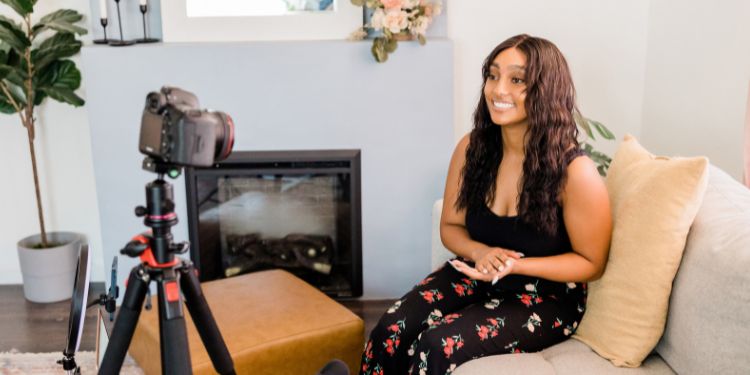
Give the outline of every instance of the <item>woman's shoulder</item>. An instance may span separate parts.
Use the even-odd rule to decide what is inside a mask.
[[[599,173],[595,162],[582,151],[572,156],[568,163],[563,193],[563,200],[570,195],[586,195],[593,190],[599,190],[604,184],[603,179]]]

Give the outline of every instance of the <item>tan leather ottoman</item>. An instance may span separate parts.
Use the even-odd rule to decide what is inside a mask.
[[[338,358],[348,364],[351,373],[357,373],[364,340],[364,324],[359,317],[315,288],[289,273],[281,270],[271,270],[203,283],[202,288],[215,319],[234,361],[237,374],[270,375],[312,375],[333,358]],[[142,312],[131,343],[129,353],[143,369],[147,375],[161,375],[158,317],[155,295],[152,300],[153,308]],[[194,374],[215,374],[211,361],[188,314],[186,315],[191,360]]]

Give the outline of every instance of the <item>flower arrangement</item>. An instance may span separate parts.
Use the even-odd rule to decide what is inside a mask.
[[[441,13],[442,4],[440,0],[350,0],[354,5],[363,6],[373,11],[369,22],[351,34],[350,39],[357,40],[364,39],[368,34],[366,30],[370,29],[383,34],[374,38],[371,51],[376,61],[382,63],[388,59],[388,55],[396,50],[398,41],[417,39],[422,46],[426,43],[425,33],[435,17]]]

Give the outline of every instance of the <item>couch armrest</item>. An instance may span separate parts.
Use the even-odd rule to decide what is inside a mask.
[[[432,250],[431,259],[431,265],[433,271],[442,266],[446,261],[451,259],[456,256],[452,252],[445,248],[441,240],[440,233],[440,222],[443,203],[443,199],[439,199],[433,204],[432,213],[432,233],[431,246]]]

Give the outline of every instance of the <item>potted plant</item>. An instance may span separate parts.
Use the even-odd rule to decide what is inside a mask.
[[[36,0],[0,0],[12,9],[20,19],[16,20],[0,15],[0,112],[18,115],[22,126],[26,129],[33,173],[40,233],[18,241],[18,251],[24,282],[24,293],[27,299],[36,302],[51,302],[71,298],[79,243],[83,236],[67,232],[47,232],[45,227],[34,140],[35,136],[35,119],[34,110],[48,98],[78,107],[84,105],[84,100],[75,94],[81,83],[81,75],[74,62],[68,58],[78,53],[82,44],[75,36],[87,33],[85,29],[77,25],[84,16],[73,10],[63,9],[52,12],[33,22],[32,17]]]
[[[368,36],[368,30],[382,35],[374,37],[371,52],[376,61],[380,63],[387,61],[388,55],[396,50],[398,41],[412,40],[416,38],[422,46],[426,43],[426,31],[433,21],[441,12],[441,0],[351,0],[352,4],[364,7],[366,12],[371,15],[368,23],[351,34],[349,39],[360,40]]]

